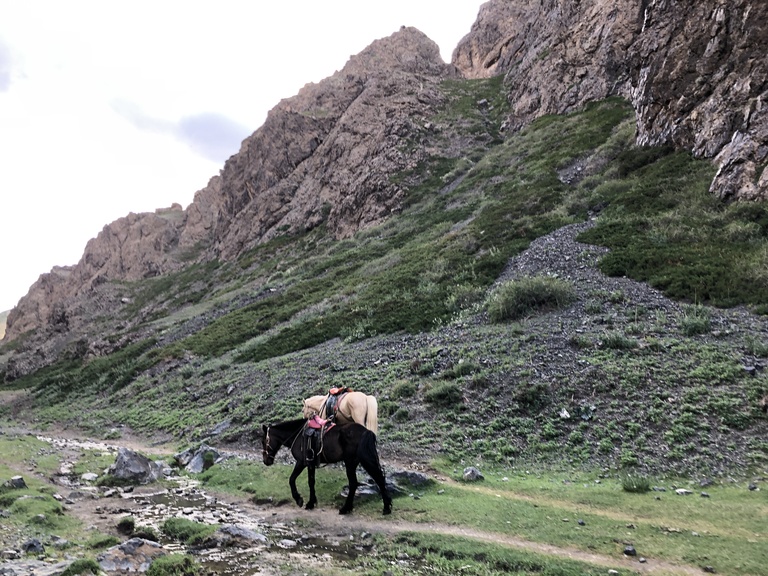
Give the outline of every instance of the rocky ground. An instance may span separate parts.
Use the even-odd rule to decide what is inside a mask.
[[[507,536],[454,526],[435,524],[424,525],[398,520],[396,514],[383,520],[356,515],[340,516],[335,508],[322,505],[311,512],[298,508],[291,502],[254,501],[222,496],[201,490],[196,481],[187,476],[172,476],[168,485],[151,484],[124,490],[97,488],[88,481],[63,474],[51,478],[51,486],[62,499],[66,513],[79,519],[86,530],[119,536],[124,542],[97,556],[104,574],[111,576],[128,573],[142,573],[157,555],[189,551],[200,561],[208,575],[247,576],[256,575],[342,574],[351,573],[346,562],[362,554],[374,552],[373,534],[395,534],[402,531],[428,531],[471,538],[612,567],[623,564],[641,573],[667,573],[673,567],[661,561],[639,563],[630,557],[619,559],[517,539]],[[137,526],[157,529],[166,518],[180,517],[218,526],[219,530],[201,548],[186,549],[178,543],[161,539],[159,543],[121,535],[116,527],[120,519],[129,515],[135,518]],[[4,533],[0,571],[1,576],[60,576],[75,558],[63,553],[22,554],[23,542]],[[117,453],[119,445],[72,438],[48,438],[54,452],[61,458],[63,468],[67,470],[85,449]],[[164,451],[135,439],[125,438],[119,444],[150,454]],[[701,569],[689,566],[674,566],[674,574],[704,575]],[[66,545],[54,536],[40,544],[51,551]],[[223,455],[228,458],[258,458],[254,453],[233,452]],[[412,560],[405,555],[397,561],[400,568],[407,569]],[[445,483],[452,480],[427,472],[436,482]]]

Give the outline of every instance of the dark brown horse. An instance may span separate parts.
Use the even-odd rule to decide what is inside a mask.
[[[317,503],[315,488],[315,472],[317,465],[344,461],[349,487],[349,492],[346,500],[338,513],[346,514],[352,511],[354,498],[358,485],[356,470],[359,463],[376,483],[382,496],[384,504],[383,514],[391,514],[392,500],[387,490],[376,447],[376,435],[362,425],[357,423],[333,425],[321,435],[319,430],[307,435],[308,427],[308,419],[298,419],[261,427],[263,431],[263,460],[266,466],[273,465],[275,456],[282,446],[288,447],[291,451],[296,463],[289,479],[292,496],[298,505],[302,506],[304,502],[296,487],[296,480],[306,467],[308,471],[308,481],[310,496],[305,509],[312,510]]]

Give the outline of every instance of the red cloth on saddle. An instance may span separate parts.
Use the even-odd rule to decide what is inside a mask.
[[[318,415],[314,415],[313,417],[308,420],[308,427],[315,429],[323,429],[329,421],[325,419],[320,418]],[[332,422],[329,427],[329,428],[333,426]]]

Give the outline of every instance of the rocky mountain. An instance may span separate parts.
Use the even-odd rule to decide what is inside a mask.
[[[477,21],[455,51],[452,61],[464,76],[474,78],[504,74],[506,91],[513,108],[507,126],[515,131],[540,115],[571,112],[587,102],[618,93],[631,101],[637,116],[637,143],[642,144],[669,144],[715,160],[719,169],[711,187],[712,193],[722,199],[768,199],[768,174],[763,170],[768,154],[768,108],[765,103],[768,86],[768,63],[761,52],[768,36],[768,4],[746,0],[726,1],[608,0],[518,2],[491,0],[482,6]]]
[[[325,227],[334,238],[343,240],[400,212],[412,182],[399,178],[433,156],[460,157],[466,153],[466,138],[452,125],[437,126],[432,119],[446,97],[441,87],[446,80],[503,77],[502,91],[511,109],[498,128],[509,136],[542,115],[569,113],[589,102],[617,94],[629,100],[637,116],[636,143],[643,145],[668,144],[714,160],[719,169],[711,184],[711,193],[720,199],[768,199],[768,176],[763,169],[768,155],[768,124],[764,102],[768,84],[764,47],[768,31],[768,5],[758,1],[585,0],[580,2],[491,0],[483,5],[472,29],[455,50],[451,65],[443,62],[436,45],[416,29],[406,28],[371,44],[334,75],[278,103],[265,120],[186,209],[176,206],[146,214],[131,214],[108,225],[87,246],[79,263],[43,274],[9,315],[5,341],[24,341],[8,364],[7,377],[18,377],[54,360],[63,349],[82,339],[89,340],[110,320],[112,312],[130,300],[129,283],[158,277],[204,262],[229,262],[282,235]],[[125,344],[124,338],[91,350],[96,355]]]

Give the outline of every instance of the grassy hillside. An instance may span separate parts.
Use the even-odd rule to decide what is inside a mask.
[[[130,345],[111,355],[85,362],[76,348],[58,363],[11,384],[33,392],[4,411],[3,417],[34,418],[40,424],[86,427],[98,435],[123,424],[148,434],[161,431],[187,442],[216,432],[221,440],[252,442],[261,422],[296,416],[303,397],[341,383],[379,396],[382,449],[402,456],[428,458],[439,455],[457,462],[468,459],[508,466],[521,462],[726,474],[766,465],[766,421],[756,402],[768,389],[764,367],[768,353],[768,259],[768,205],[722,205],[707,192],[714,170],[710,163],[667,148],[635,148],[633,110],[620,98],[594,103],[576,114],[541,118],[515,136],[497,132],[506,107],[500,80],[446,82],[447,105],[435,119],[429,142],[403,141],[403,147],[427,145],[437,153],[414,172],[392,176],[410,190],[403,212],[382,225],[343,241],[332,241],[321,227],[303,235],[281,237],[242,256],[237,262],[196,265],[180,273],[133,285],[133,306],[124,313],[148,318]],[[571,231],[593,247],[581,249],[563,230]],[[590,226],[563,229],[590,220]]]

